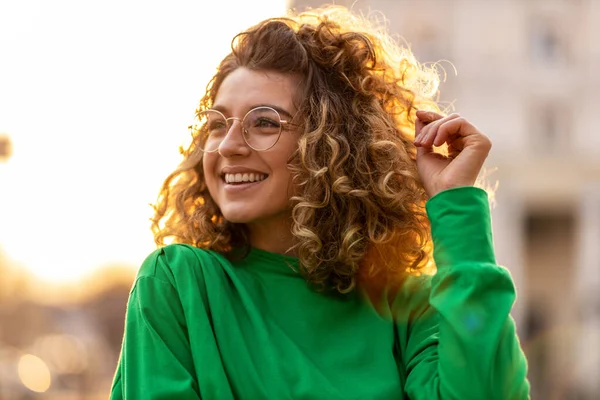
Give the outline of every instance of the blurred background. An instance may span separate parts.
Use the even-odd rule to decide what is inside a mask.
[[[266,17],[281,15],[291,7],[301,10],[322,5],[321,1],[258,0],[246,2],[230,1],[54,0],[0,0],[0,400],[43,399],[107,399],[119,352],[127,296],[138,266],[154,248],[148,219],[161,182],[179,161],[178,146],[186,139],[188,121],[219,60],[227,53],[232,35]],[[512,271],[519,292],[513,315],[528,359],[534,399],[598,399],[600,395],[600,133],[596,125],[600,96],[600,0],[339,0],[335,2],[387,22],[389,31],[412,50],[421,62],[436,62],[445,75],[440,99],[445,106],[466,116],[493,139],[494,147],[487,164],[489,184],[497,184],[493,219],[498,261]]]

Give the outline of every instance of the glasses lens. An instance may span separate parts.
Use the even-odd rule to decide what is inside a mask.
[[[257,150],[265,150],[274,146],[278,140],[281,133],[281,119],[279,113],[273,109],[266,107],[261,107],[251,110],[245,117],[243,123],[245,139],[250,146]]]
[[[203,151],[215,151],[218,147],[227,133],[227,123],[223,115],[216,111],[212,110],[206,110],[197,115],[191,127],[194,140]]]

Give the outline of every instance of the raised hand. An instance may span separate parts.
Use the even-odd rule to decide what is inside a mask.
[[[467,120],[458,114],[452,114],[445,117],[434,112],[426,111],[417,111],[417,118],[415,126],[415,144],[417,148],[417,168],[425,189],[431,198],[441,191],[462,186],[473,186],[488,155],[492,145],[490,139]],[[440,146],[444,143],[448,143],[448,156],[433,152],[433,146]]]

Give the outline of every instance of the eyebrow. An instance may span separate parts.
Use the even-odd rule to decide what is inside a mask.
[[[278,106],[270,104],[256,104],[256,105],[249,106],[248,111],[258,107],[268,107],[273,109],[277,111],[278,113],[291,120],[293,117],[289,112],[282,108]],[[217,105],[211,108],[218,111],[219,111],[224,114],[228,113],[227,107],[223,106]]]

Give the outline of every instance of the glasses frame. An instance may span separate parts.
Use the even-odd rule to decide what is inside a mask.
[[[204,113],[211,112],[217,113],[226,121],[226,135],[228,134],[233,123],[229,121],[239,121],[241,124],[242,136],[246,145],[256,151],[266,151],[274,147],[278,142],[285,127],[292,126],[297,127],[298,125],[294,124],[288,120],[283,120],[280,113],[274,108],[267,106],[259,106],[248,111],[243,118],[235,117],[231,117],[227,118],[223,113],[217,110],[213,109],[204,110],[196,114],[196,118]],[[272,145],[266,148],[262,149],[254,147],[248,141],[247,136],[249,136],[249,132],[244,127],[244,122],[247,116],[253,112],[262,109],[273,111],[277,115],[280,125],[276,140]],[[205,150],[199,146],[200,150],[205,153],[214,153],[218,151],[222,142],[213,150]],[[191,132],[192,136],[194,136],[194,124],[187,127]]]

